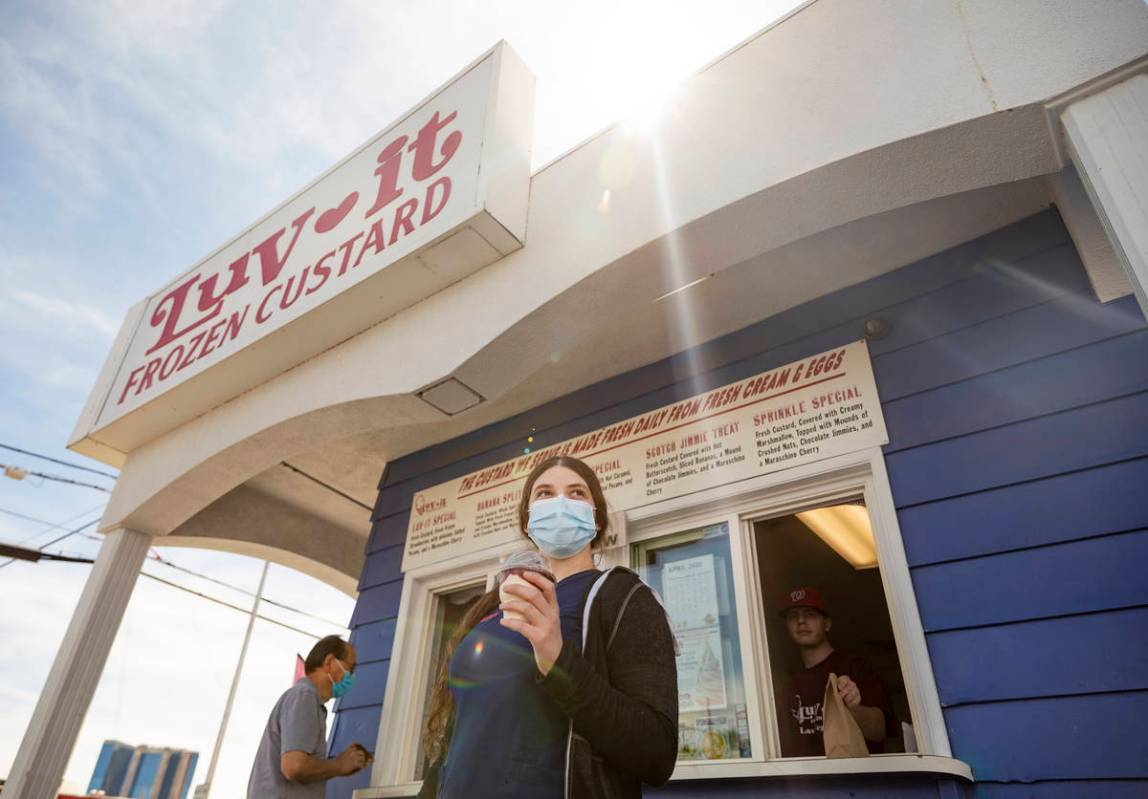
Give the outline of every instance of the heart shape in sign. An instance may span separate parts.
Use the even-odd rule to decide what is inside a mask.
[[[352,192],[337,206],[326,211],[320,215],[316,221],[314,228],[317,233],[323,234],[337,227],[341,222],[351,211],[358,199],[358,192]]]

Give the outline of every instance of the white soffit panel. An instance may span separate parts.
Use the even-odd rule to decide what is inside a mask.
[[[452,416],[477,405],[485,399],[457,379],[452,377],[423,391],[419,395],[422,399],[443,413]]]

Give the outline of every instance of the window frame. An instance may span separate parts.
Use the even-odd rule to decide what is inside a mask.
[[[443,564],[432,564],[406,573],[400,599],[394,640],[376,747],[376,761],[371,774],[371,785],[414,789],[412,793],[392,794],[400,796],[413,795],[422,781],[414,779],[421,739],[422,707],[430,677],[429,659],[433,646],[436,603],[441,596],[483,582],[487,591],[492,587],[497,564],[505,555],[522,546],[517,544],[472,553]]]
[[[631,545],[712,523],[729,522],[730,552],[751,743],[751,757],[709,762],[684,761],[677,764],[670,780],[876,773],[928,773],[972,780],[970,766],[953,759],[881,448],[874,447],[613,513],[610,523],[621,531],[619,544],[603,553],[600,567],[630,566]],[[760,667],[769,663],[752,522],[860,496],[864,498],[873,530],[881,576],[919,752],[876,755],[858,759],[781,758],[772,688]],[[522,546],[521,540],[416,569],[405,575],[370,787],[354,791],[355,799],[414,796],[422,783],[413,780],[421,717],[416,706],[425,692],[435,597],[486,578],[488,588],[499,560]]]
[[[867,507],[874,536],[881,579],[899,657],[919,753],[878,755],[863,760],[889,760],[890,770],[901,770],[891,761],[908,758],[948,759],[952,756],[882,452],[875,447],[665,500],[626,512],[628,543],[643,543],[700,526],[728,521],[730,532],[730,546],[751,740],[751,758],[708,762],[685,761],[677,764],[671,780],[745,776],[755,773],[828,773],[886,769],[867,767],[857,769],[821,766],[824,759],[781,758],[773,690],[766,674],[770,663],[752,523],[862,496]],[[966,766],[956,772],[969,777]],[[947,771],[949,767],[924,769]]]

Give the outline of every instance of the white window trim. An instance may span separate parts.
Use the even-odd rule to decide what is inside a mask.
[[[714,768],[698,767],[696,773],[686,771],[679,767],[672,779],[686,779],[791,778],[796,777],[898,774],[916,774],[937,777],[949,776],[971,781],[973,777],[970,767],[961,761],[950,758],[911,754],[881,754],[866,758],[834,759],[826,758],[790,759],[757,763],[743,760],[728,764],[726,769],[719,774]],[[371,787],[356,790],[353,794],[354,799],[393,799],[415,797],[421,787],[421,781],[401,784]]]
[[[671,779],[693,779],[879,773],[932,773],[972,779],[970,766],[953,759],[915,597],[882,452],[876,447],[661,501],[625,512],[626,545],[605,552],[603,567],[628,564],[629,545],[716,522],[728,521],[749,723],[752,734],[751,758],[710,762],[685,761],[677,765]],[[761,664],[767,664],[764,611],[759,597],[749,595],[760,586],[753,548],[752,521],[798,511],[813,504],[862,495],[870,515],[884,589],[920,754],[889,754],[856,759],[794,758],[778,759],[773,693],[762,678]],[[493,573],[499,558],[521,547],[521,541],[458,557],[447,564],[430,564],[405,575],[370,788],[355,790],[354,799],[415,796],[421,783],[412,781],[420,738],[418,728],[427,677],[426,660],[431,644],[430,615],[435,595],[452,591]]]
[[[752,521],[783,515],[837,499],[864,496],[873,529],[881,575],[915,732],[922,755],[945,759],[952,756],[921,622],[881,449],[873,448],[721,486],[635,509],[627,513],[628,541],[634,543],[728,519],[741,642],[750,727],[752,735],[752,758],[708,763],[685,761],[675,769],[674,778],[698,779],[702,773],[730,777],[742,772],[741,766],[752,763],[793,764],[797,768],[803,761],[795,759],[775,760],[781,751],[777,741],[773,692],[761,677],[769,661],[765,640],[765,620],[760,597],[747,595],[761,584],[753,551]],[[804,767],[785,773],[818,773]]]
[[[376,761],[371,774],[371,785],[419,785],[409,779],[415,772],[421,740],[422,704],[430,677],[427,666],[433,641],[432,613],[436,597],[485,579],[487,588],[491,586],[497,563],[508,553],[522,547],[520,542],[468,554],[452,560],[447,564],[431,564],[406,573],[398,611],[396,630],[376,745]]]

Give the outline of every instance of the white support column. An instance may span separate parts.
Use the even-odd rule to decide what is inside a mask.
[[[1148,318],[1148,75],[1140,74],[1069,105],[1061,117],[1072,157],[1082,180],[1131,283],[1143,313]]]
[[[121,528],[107,534],[89,576],[17,754],[4,789],[4,799],[55,799],[80,729],[97,686],[145,557],[153,541],[152,536]]]

